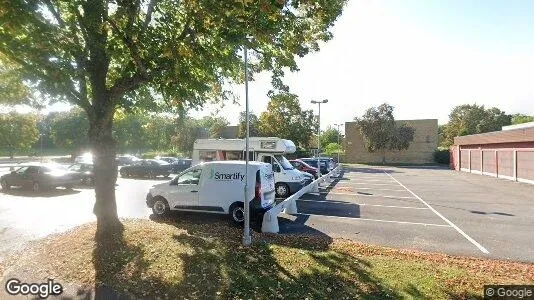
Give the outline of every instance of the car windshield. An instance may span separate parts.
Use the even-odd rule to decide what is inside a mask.
[[[280,164],[284,170],[290,170],[294,169],[294,168],[284,156],[280,155],[273,155]]]
[[[160,165],[168,165],[169,163],[163,160],[159,160],[155,159],[151,161],[158,163]]]

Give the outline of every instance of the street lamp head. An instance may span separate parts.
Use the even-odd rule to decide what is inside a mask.
[[[325,99],[321,101],[311,100],[312,105],[313,104],[317,104],[326,103],[328,102],[328,99]]]
[[[321,102],[323,103],[327,103],[328,101],[328,99],[325,99]]]

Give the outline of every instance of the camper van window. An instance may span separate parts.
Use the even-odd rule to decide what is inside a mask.
[[[194,169],[196,170],[192,170],[182,175],[178,178],[177,184],[180,185],[187,184],[198,185],[200,179],[201,173],[201,169]]]
[[[239,151],[225,151],[226,153],[226,160],[240,160],[241,158],[241,152]]]
[[[263,156],[262,161],[262,162],[272,164],[272,158],[269,156]]]
[[[199,161],[204,162],[212,161],[215,159],[216,155],[216,151],[199,150]]]
[[[278,161],[284,170],[290,170],[294,169],[294,168],[284,156],[280,155],[274,155],[275,159],[278,160]]]

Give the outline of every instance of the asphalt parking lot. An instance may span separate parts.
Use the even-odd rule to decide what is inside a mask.
[[[382,167],[355,166],[346,167],[342,177],[335,180],[327,189],[323,189],[320,194],[306,194],[297,201],[298,215],[280,215],[280,230],[286,233],[297,233],[309,231],[318,231],[333,237],[343,237],[363,242],[400,248],[426,250],[457,255],[476,256],[534,262],[534,186],[435,167]]]
[[[280,234],[301,233],[306,232],[350,239],[367,243],[407,249],[413,249],[440,252],[456,255],[474,256],[534,262],[534,186],[440,168],[414,168],[354,166],[345,168],[343,175],[318,194],[306,194],[297,201],[298,215],[279,215]],[[23,248],[27,242],[50,234],[64,231],[95,219],[91,209],[94,203],[94,192],[92,188],[78,187],[71,191],[61,189],[36,195],[23,190],[0,191],[0,259]],[[118,213],[120,217],[137,218],[150,218],[151,210],[145,205],[145,195],[153,184],[161,183],[163,179],[155,180],[118,178],[116,190]],[[227,219],[225,215],[210,215],[196,214],[195,220]],[[217,221],[213,226],[222,226]]]

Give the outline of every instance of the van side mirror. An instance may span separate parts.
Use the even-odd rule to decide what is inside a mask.
[[[272,165],[273,172],[280,172],[281,170],[279,165],[275,164]]]
[[[171,180],[169,185],[178,185],[177,182],[178,181],[174,179],[172,180]]]

